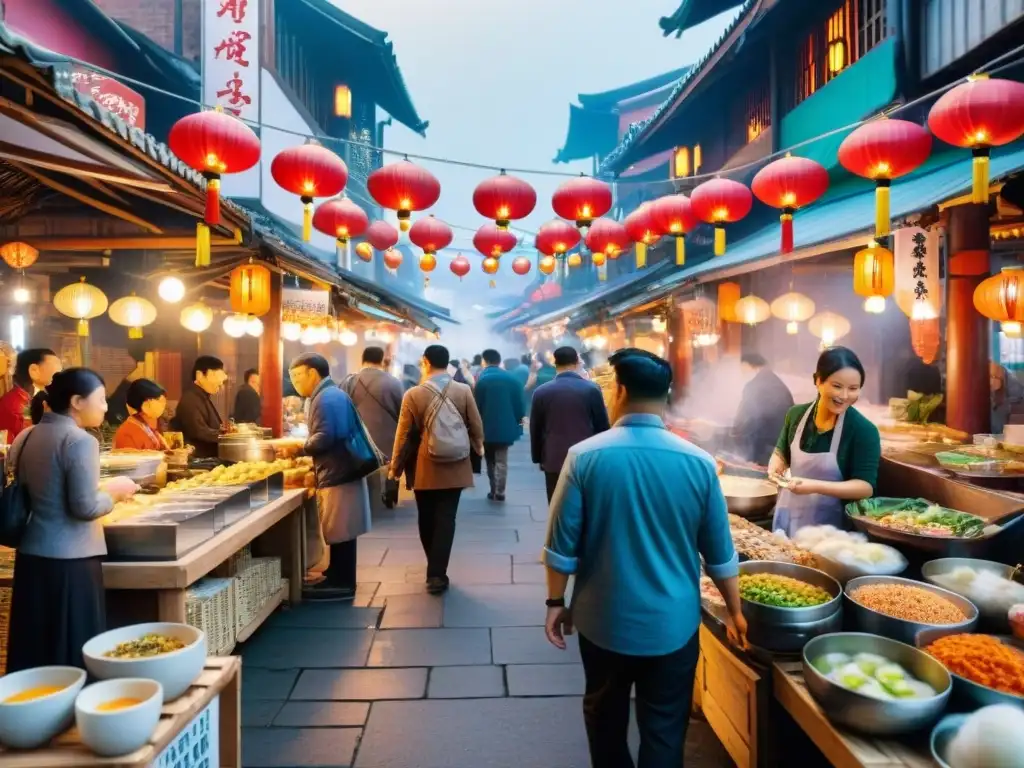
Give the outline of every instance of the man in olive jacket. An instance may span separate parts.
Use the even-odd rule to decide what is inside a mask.
[[[521,424],[526,414],[521,388],[515,377],[501,368],[501,355],[495,350],[489,349],[482,352],[483,368],[477,380],[474,396],[483,422],[485,458],[490,489],[487,499],[504,502],[508,469],[508,449],[522,434]]]

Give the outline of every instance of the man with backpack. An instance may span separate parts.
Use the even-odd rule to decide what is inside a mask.
[[[389,474],[391,480],[412,469],[412,484],[417,504],[420,539],[427,559],[427,591],[439,595],[449,588],[447,572],[455,530],[456,515],[462,490],[474,486],[470,453],[483,454],[483,426],[471,388],[454,380],[448,369],[450,358],[448,349],[438,344],[426,347],[421,361],[422,383],[409,390],[403,398]]]

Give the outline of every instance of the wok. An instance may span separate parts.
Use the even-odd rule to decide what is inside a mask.
[[[775,505],[778,491],[775,485],[766,480],[730,475],[723,475],[719,477],[723,493],[726,499],[729,512],[744,517],[756,518],[769,512]]]

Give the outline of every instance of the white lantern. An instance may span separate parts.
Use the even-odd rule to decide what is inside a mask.
[[[343,346],[350,347],[358,343],[358,335],[353,331],[346,328],[339,333],[339,341]]]
[[[282,338],[288,341],[298,341],[302,334],[302,328],[298,323],[292,322],[284,322],[281,326],[281,332]]]
[[[201,301],[187,306],[181,310],[180,319],[181,325],[188,330],[197,333],[201,333],[207,330],[211,325],[213,321],[213,311]]]
[[[247,319],[245,331],[247,335],[258,338],[261,337],[264,331],[264,323],[257,317],[251,317]]]
[[[320,343],[320,335],[317,328],[313,327],[308,327],[301,331],[300,339],[299,340],[301,344],[308,346],[313,346]]]
[[[226,317],[223,322],[223,330],[230,338],[239,338],[245,335],[247,327],[247,320],[245,316],[234,314]]]
[[[183,281],[178,277],[171,275],[163,278],[158,285],[158,294],[161,299],[169,303],[178,303],[184,298],[186,290]]]

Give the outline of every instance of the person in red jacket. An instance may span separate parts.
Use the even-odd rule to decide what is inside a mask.
[[[61,360],[52,350],[43,348],[23,350],[18,355],[13,378],[14,384],[13,388],[0,398],[0,431],[6,431],[7,444],[11,445],[18,434],[31,425],[30,408],[33,396],[36,392],[49,386],[55,374],[63,369]]]

